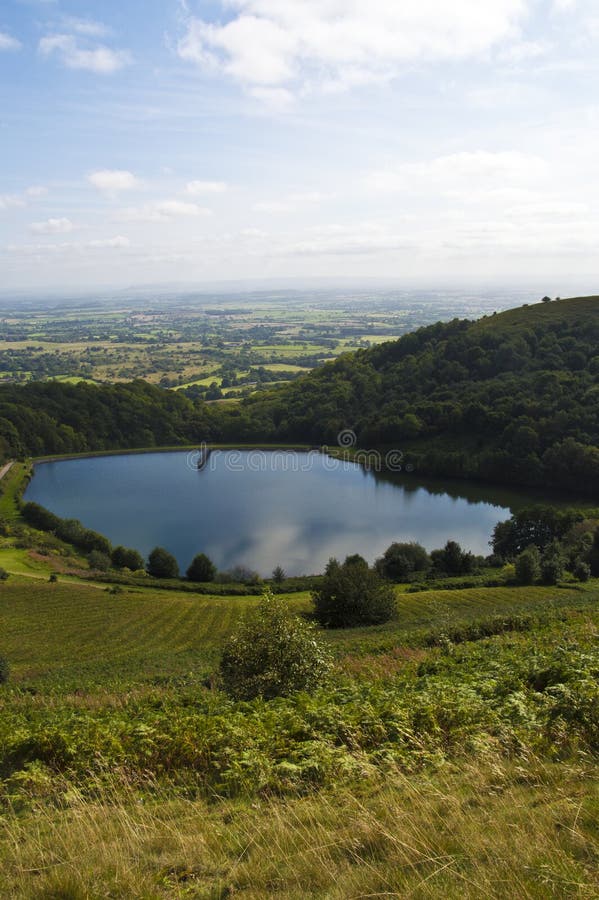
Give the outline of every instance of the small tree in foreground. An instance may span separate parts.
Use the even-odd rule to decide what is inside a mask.
[[[195,556],[186,572],[186,576],[188,580],[196,582],[213,582],[217,573],[216,567],[207,555],[203,553],[200,553]]]
[[[335,559],[329,560],[321,587],[313,596],[316,618],[324,627],[341,628],[385,623],[395,614],[396,608],[394,591],[391,585],[382,580],[376,571],[370,569],[364,560],[357,556],[347,558],[342,565]]]
[[[149,555],[147,569],[149,575],[158,578],[177,578],[179,575],[179,568],[175,557],[163,548],[157,546]]]
[[[285,601],[266,590],[258,606],[243,620],[224,646],[220,663],[220,672],[224,689],[234,699],[247,700],[262,696],[266,700],[281,696],[286,696],[298,691],[311,691],[318,687],[326,676],[330,668],[329,655],[319,640],[314,627],[291,613]]]

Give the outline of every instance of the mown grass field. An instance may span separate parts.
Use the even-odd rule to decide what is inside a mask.
[[[553,588],[478,588],[410,594],[398,589],[398,619],[385,626],[328,633],[337,666],[332,682],[315,695],[270,702],[234,703],[208,685],[224,639],[256,598],[198,596],[168,591],[134,589],[115,596],[96,586],[13,576],[0,586],[0,651],[11,661],[12,679],[0,689],[0,896],[30,898],[213,898],[218,897],[347,898],[370,897],[499,898],[596,897],[599,890],[598,697],[599,583]],[[461,640],[458,628],[503,617],[504,629],[483,640]],[[308,594],[293,594],[286,599],[299,614],[310,609]],[[451,628],[458,638],[442,643]],[[430,647],[431,634],[442,641]]]

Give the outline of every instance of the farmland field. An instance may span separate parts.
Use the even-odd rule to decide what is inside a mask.
[[[0,299],[0,383],[47,379],[65,382],[122,382],[137,378],[169,388],[190,389],[209,400],[245,395],[279,380],[288,380],[340,354],[389,340],[437,319],[501,309],[513,302],[513,295],[502,294],[473,299],[460,293],[442,300],[435,294],[378,291],[363,293],[320,290],[315,291],[245,295],[178,294],[94,300],[12,303],[10,298]]]

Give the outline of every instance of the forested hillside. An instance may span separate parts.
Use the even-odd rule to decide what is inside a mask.
[[[45,383],[0,387],[0,451],[5,456],[153,446],[209,440],[304,442],[335,445],[339,431],[354,429],[360,448],[393,447],[406,452],[421,473],[451,475],[530,485],[542,484],[599,494],[599,296],[533,305],[472,322],[463,320],[435,324],[373,349],[351,353],[294,382],[231,407],[212,406],[139,382],[115,386],[72,385]]]
[[[306,440],[334,444],[340,430],[350,428],[356,432],[359,447],[393,446],[407,452],[422,472],[479,478],[531,485],[548,485],[594,492],[599,491],[599,296],[534,305],[472,322],[458,320],[423,328],[396,341],[341,358],[280,391],[249,401],[232,414],[238,418],[237,434],[271,436],[281,440]]]

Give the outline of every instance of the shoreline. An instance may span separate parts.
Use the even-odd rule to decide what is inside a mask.
[[[46,455],[30,458],[33,466],[54,462],[94,458],[129,455],[159,453],[173,453],[197,450],[201,447],[202,443],[161,446],[153,447],[126,449],[87,451],[80,453]],[[314,448],[309,445],[294,444],[240,443],[210,443],[206,442],[205,446],[211,450],[256,450],[275,451],[279,450],[293,452],[306,452]]]

